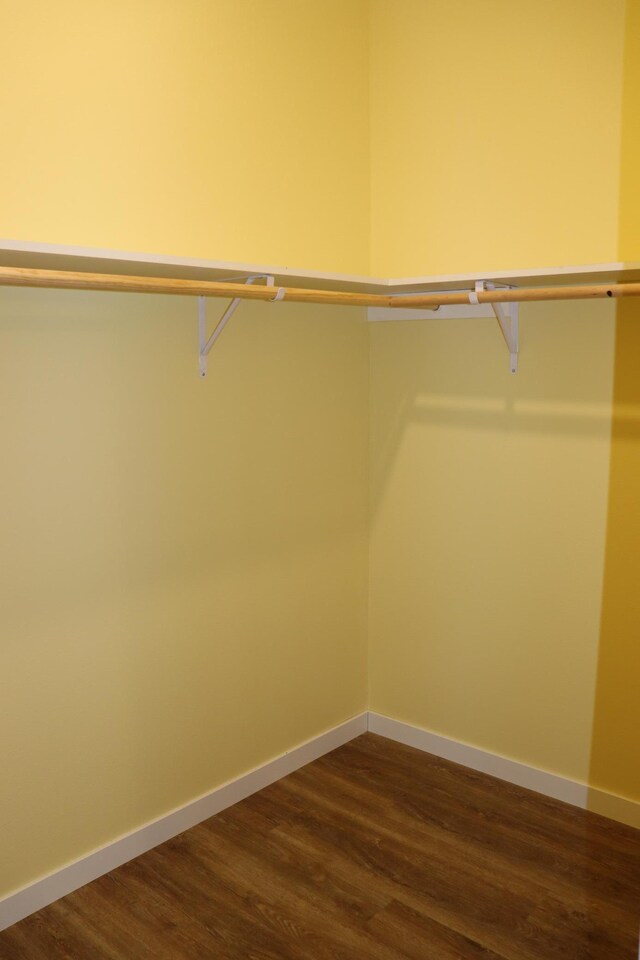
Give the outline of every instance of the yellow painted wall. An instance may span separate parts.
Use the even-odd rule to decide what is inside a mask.
[[[371,264],[374,275],[405,276],[616,261],[617,252],[624,1],[610,0],[371,0],[371,71],[372,203]]]
[[[625,524],[637,490],[632,307],[619,312],[611,497],[608,503],[615,308],[606,302],[523,307],[522,371],[512,379],[494,321],[400,323],[372,328],[371,345],[359,311],[244,304],[216,349],[206,383],[196,377],[194,303],[177,299],[3,290],[0,294],[1,607],[0,748],[2,755],[0,897],[366,708],[366,617],[370,617],[370,708],[504,755],[631,796],[637,786],[625,763],[637,714],[630,681],[636,618],[620,589],[631,585],[635,527]],[[0,102],[5,136],[0,157],[0,233],[9,238],[357,271],[376,273],[401,275],[638,258],[634,149],[628,146],[635,100],[628,66],[622,100],[623,0],[532,4],[372,0],[371,75],[366,0],[305,4],[291,0],[86,4],[65,0],[51,9],[31,0],[0,8]],[[367,423],[371,432],[370,549],[367,513]],[[623,198],[634,197],[618,209],[621,130]],[[369,152],[369,79],[372,93],[372,140]]]
[[[618,304],[615,363],[615,382],[604,581],[602,599],[602,614],[589,782],[594,789],[590,798],[591,809],[616,816],[617,805],[601,794],[611,794],[640,803],[640,598],[638,587],[640,570],[640,303],[630,300]],[[640,805],[634,823],[640,828]]]
[[[193,299],[3,289],[0,293],[0,451],[0,572],[0,753],[3,762],[0,795],[0,897],[300,743],[366,708],[367,478],[367,330],[360,310],[244,303],[214,349],[205,382],[197,374],[197,314]]]
[[[593,809],[615,815],[617,808],[602,792],[640,802],[640,612],[640,594],[638,590],[640,554],[640,305],[633,299],[618,304],[615,364],[614,403],[604,587],[596,704],[594,719],[590,780],[594,788],[589,802]],[[620,213],[620,259],[638,260],[640,252],[640,2],[628,0],[625,55]],[[639,807],[634,823],[640,827]]]
[[[588,775],[597,662],[606,518],[615,314],[612,303],[531,304],[521,308],[521,367],[516,377],[508,373],[508,356],[494,319],[438,320],[371,325],[371,424],[372,458],[370,576],[370,706],[372,710],[513,759],[581,781]]]
[[[619,258],[626,261],[638,261],[640,257],[640,63],[640,0],[626,0],[626,9],[624,60],[624,83],[622,103],[622,142],[620,175]]]
[[[402,275],[606,261],[617,257],[618,183],[624,0],[564,0],[560,3],[448,0],[327,0],[315,5],[292,0],[158,0],[89,4],[68,0],[49,7],[36,0],[15,5],[0,2],[0,107],[5,135],[0,163],[0,234],[13,239],[273,263],[322,270]]]
[[[0,154],[0,234],[3,238],[286,265],[321,270],[366,272],[368,265],[368,0],[325,0],[314,4],[293,0],[116,0],[106,3],[65,0],[50,5],[39,0],[0,1],[0,114],[2,118],[2,150]]]
[[[617,308],[606,304],[531,305],[523,309],[522,364],[517,378],[508,378],[504,347],[490,321],[410,323],[372,330],[372,500],[370,632],[371,709],[591,785],[590,807],[640,825],[639,808],[623,801],[640,801],[638,658],[640,615],[636,599],[640,548],[637,501],[640,482],[638,377],[640,306],[626,301]],[[640,2],[634,0],[517,4],[372,0],[372,269],[376,272],[404,275],[640,259]]]

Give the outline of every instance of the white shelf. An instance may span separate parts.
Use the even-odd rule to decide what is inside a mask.
[[[476,280],[483,280],[516,287],[527,287],[599,283],[632,282],[640,281],[640,262],[617,262],[604,264],[577,265],[505,271],[479,271],[475,273],[454,274],[385,280],[386,285],[396,293],[439,290],[451,290],[472,288]]]
[[[42,243],[0,240],[0,265],[39,269],[50,269],[201,280],[220,280],[257,274],[273,274],[275,285],[368,293],[410,293],[473,288],[475,281],[484,280],[520,287],[547,286],[557,284],[635,282],[640,281],[640,262],[623,262],[504,271],[480,271],[473,273],[419,276],[407,278],[382,278],[307,270],[271,265],[180,257]]]
[[[183,279],[220,281],[232,278],[243,278],[250,275],[272,275],[277,286],[283,286],[363,292],[378,292],[386,288],[386,281],[363,276],[300,270],[288,267],[240,262],[168,256],[156,254],[5,240],[0,239],[0,265],[15,267],[120,274],[132,276],[150,276]]]

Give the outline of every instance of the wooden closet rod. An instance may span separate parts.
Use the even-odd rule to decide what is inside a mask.
[[[625,282],[607,285],[601,284],[478,290],[471,293],[478,303],[517,303],[535,301],[551,301],[608,298],[619,298],[633,296],[640,296],[640,282]],[[412,294],[392,298],[391,307],[420,308],[430,309],[443,305],[466,305],[477,302],[470,298],[470,291],[456,291],[428,294]]]
[[[640,296],[640,282],[606,284],[477,290],[470,295],[469,291],[422,293],[406,295],[371,294],[223,282],[105,274],[7,267],[0,267],[0,285],[179,295],[267,301],[281,300],[285,301],[370,307],[415,308],[431,309],[443,305],[466,305],[470,303],[510,303]]]
[[[197,296],[232,299],[244,299],[266,301],[282,300],[328,304],[360,306],[390,306],[392,298],[385,295],[304,289],[241,283],[117,275],[64,271],[0,267],[0,285],[161,294]]]

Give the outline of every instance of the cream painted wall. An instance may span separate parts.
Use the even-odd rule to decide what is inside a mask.
[[[610,303],[532,304],[521,308],[522,354],[518,376],[509,375],[506,350],[494,320],[399,322],[371,326],[371,429],[372,455],[370,575],[370,709],[536,767],[579,780],[588,779],[603,579],[614,349],[615,309]]]
[[[408,276],[616,261],[618,256],[618,212],[624,19],[624,0],[371,0],[371,267],[374,275]]]
[[[368,333],[360,310],[244,303],[212,354],[207,381],[197,374],[197,314],[193,299],[4,289],[0,293],[0,421],[2,532],[0,548],[0,752],[2,756],[0,897],[269,759],[366,708],[367,419]]]
[[[106,3],[63,0],[51,5],[38,0],[0,1],[0,111],[4,141],[0,157],[0,236],[14,240],[47,242],[364,273],[368,267],[369,197],[368,166],[368,0],[325,0],[314,4],[291,0],[116,0]]]

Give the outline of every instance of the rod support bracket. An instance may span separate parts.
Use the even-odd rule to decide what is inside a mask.
[[[198,300],[199,361],[199,374],[201,378],[205,378],[207,374],[208,362],[208,355],[241,302],[241,298],[232,298],[210,336],[207,339],[206,324],[206,297],[199,295]],[[243,280],[244,284],[251,284],[258,280],[264,280],[267,286],[274,286],[274,275],[257,274],[247,277],[238,277],[226,278],[227,281]],[[281,299],[284,292],[281,287],[273,300]]]
[[[516,302],[508,303],[494,302],[490,304],[496,318],[509,353],[510,372],[515,375],[518,369],[519,347],[519,304]],[[496,290],[496,285],[486,281],[476,281],[474,291],[469,294],[470,302],[480,303],[478,294],[485,290]]]

